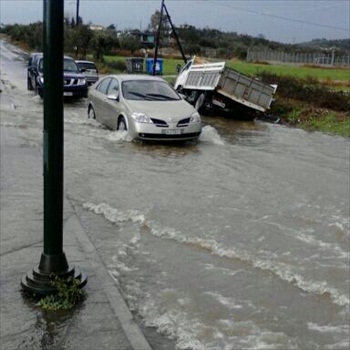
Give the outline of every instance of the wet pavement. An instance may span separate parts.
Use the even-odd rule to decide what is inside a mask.
[[[46,312],[22,294],[20,283],[22,276],[38,265],[43,248],[42,237],[43,228],[42,191],[42,154],[37,148],[23,147],[17,130],[1,127],[1,218],[1,251],[0,338],[0,348],[4,350],[19,349],[129,349],[140,349],[145,350],[151,348],[117,288],[95,248],[87,236],[69,200],[65,197],[64,208],[64,249],[69,265],[77,267],[89,277],[85,289],[88,298],[77,309],[70,311]]]

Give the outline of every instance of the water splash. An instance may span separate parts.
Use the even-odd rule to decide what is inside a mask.
[[[225,144],[224,140],[223,140],[214,127],[207,125],[202,128],[202,132],[199,139],[202,142],[212,143],[216,145],[220,145],[221,146]]]

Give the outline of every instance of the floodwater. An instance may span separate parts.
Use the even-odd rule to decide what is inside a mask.
[[[130,142],[124,133],[107,130],[86,117],[85,101],[65,103],[65,194],[75,207],[88,234],[109,270],[110,275],[122,290],[130,308],[147,328],[151,328],[171,339],[178,349],[327,349],[349,349],[349,239],[349,160],[350,148],[349,139],[259,122],[237,122],[230,118],[204,117],[203,132],[197,144],[173,145]],[[16,128],[25,146],[42,148],[42,100],[26,89],[26,67],[19,57],[2,46],[2,81],[13,88],[6,91],[6,103],[2,103],[1,128]]]

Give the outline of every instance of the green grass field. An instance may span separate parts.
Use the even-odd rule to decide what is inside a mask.
[[[253,76],[262,71],[265,71],[272,74],[283,75],[289,75],[294,77],[303,79],[311,77],[321,81],[330,82],[343,82],[346,84],[350,84],[350,72],[349,68],[345,69],[339,68],[340,69],[332,68],[328,68],[312,66],[277,65],[262,64],[252,63],[248,63],[241,61],[229,61],[228,66],[241,72],[245,74]]]

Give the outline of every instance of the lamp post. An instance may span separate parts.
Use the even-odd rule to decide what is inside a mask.
[[[44,98],[44,155],[43,159],[44,175],[44,246],[39,265],[22,278],[21,282],[22,288],[34,294],[43,295],[53,294],[57,292],[51,282],[57,277],[67,281],[78,278],[80,288],[86,285],[87,277],[73,267],[69,267],[63,248],[63,119],[63,46],[64,0],[44,0],[43,42],[44,46],[44,75],[45,79]]]

